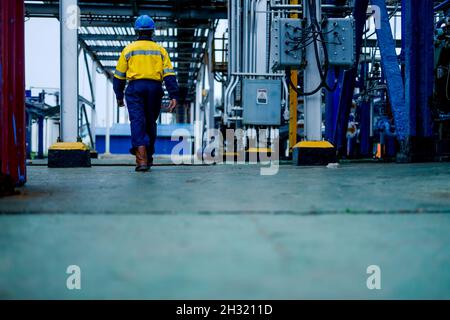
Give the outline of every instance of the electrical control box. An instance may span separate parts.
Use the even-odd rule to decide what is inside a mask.
[[[354,65],[356,61],[356,49],[355,22],[354,18],[349,17],[347,18],[331,18],[327,20],[322,28],[328,53],[329,64],[333,66],[350,67]]]
[[[243,79],[242,96],[243,118],[243,123],[247,125],[256,125],[279,126],[281,121],[281,80],[251,79]]]
[[[302,19],[286,18],[278,18],[273,21],[271,32],[271,67],[273,71],[282,70],[288,67],[299,69],[303,59],[304,55],[303,45],[300,40],[301,40],[303,34]]]

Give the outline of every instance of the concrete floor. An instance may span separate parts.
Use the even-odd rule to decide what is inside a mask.
[[[260,176],[260,166],[156,167],[151,174],[135,174],[130,167],[95,167],[88,169],[48,169],[44,167],[29,167],[29,182],[18,197],[0,198],[0,298],[97,298],[250,299],[348,298],[389,299],[450,299],[450,164],[345,164],[336,169],[282,166],[276,176]],[[69,291],[66,287],[66,267],[75,264],[82,268],[82,291]],[[382,290],[368,291],[366,268],[370,265],[379,265],[382,272]]]

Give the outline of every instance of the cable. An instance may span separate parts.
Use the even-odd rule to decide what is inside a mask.
[[[316,17],[316,4],[315,0],[308,0],[311,23],[305,30],[307,30],[307,36],[298,37],[295,39],[302,39],[303,44],[299,41],[298,45],[286,52],[296,51],[307,47],[313,44],[316,62],[321,81],[317,88],[310,92],[302,92],[292,82],[291,75],[290,77],[291,72],[290,68],[286,68],[286,74],[289,85],[300,96],[310,96],[316,94],[323,88],[331,92],[335,91],[338,85],[338,81],[337,78],[332,88],[328,85],[329,61],[328,51],[324,35],[333,32],[334,30],[324,33]],[[318,44],[319,46],[319,42],[322,46],[324,54],[324,66],[322,68]],[[307,43],[305,45],[305,38]]]
[[[290,68],[287,68],[286,70],[286,74],[288,82],[292,89],[296,91],[297,95],[302,96],[310,96],[315,94],[321,90],[323,88],[322,83],[315,89],[311,92],[305,92],[299,91],[299,90],[292,82],[292,80],[290,74],[291,73]]]

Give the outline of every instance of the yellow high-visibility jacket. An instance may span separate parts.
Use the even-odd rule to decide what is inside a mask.
[[[175,74],[171,60],[165,48],[152,41],[142,40],[138,40],[128,45],[122,52],[118,61],[114,76],[121,80],[130,80],[147,79],[161,81],[168,76],[175,76]]]

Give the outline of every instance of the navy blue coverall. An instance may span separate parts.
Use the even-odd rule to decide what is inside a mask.
[[[163,79],[170,98],[178,100],[179,90],[177,80],[171,64],[170,59],[165,49],[152,41],[149,38],[141,37],[137,41],[126,47],[122,53],[117,66],[113,83],[115,93],[118,100],[122,100],[125,97],[131,124],[131,137],[132,147],[129,151],[134,154],[137,147],[144,146],[147,148],[147,156],[151,164],[155,151],[155,145],[157,134],[157,120],[160,114],[162,99],[164,95],[162,84]],[[128,79],[128,85],[124,94],[124,90]]]

